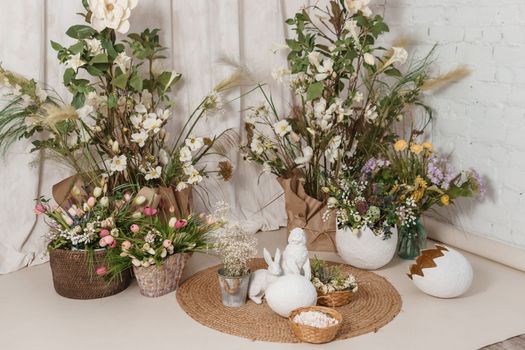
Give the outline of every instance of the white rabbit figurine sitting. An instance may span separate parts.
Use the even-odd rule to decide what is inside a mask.
[[[278,247],[275,254],[275,260],[273,260],[270,254],[266,248],[264,247],[263,254],[265,260],[268,265],[268,269],[261,269],[254,271],[251,275],[250,279],[249,292],[249,298],[257,304],[261,304],[267,287],[279,277],[282,273],[280,264],[281,260],[281,253]]]
[[[298,274],[303,276],[310,281],[311,277],[311,269],[308,251],[306,247],[307,241],[305,231],[300,228],[295,228],[290,233],[288,240],[288,244],[284,250],[282,266],[284,275],[293,274]]]

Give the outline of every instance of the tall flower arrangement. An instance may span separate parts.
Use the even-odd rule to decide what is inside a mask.
[[[172,89],[181,78],[181,74],[160,68],[166,47],[161,46],[158,29],[147,29],[140,33],[131,33],[120,41],[119,36],[128,32],[131,11],[137,6],[137,0],[83,1],[86,12],[82,14],[87,23],[70,27],[65,34],[76,41],[72,45],[64,46],[56,42],[51,42],[60,63],[64,65],[63,83],[73,95],[69,104],[50,89],[32,80],[27,80],[0,67],[0,83],[9,102],[0,112],[0,145],[6,149],[15,139],[39,135],[32,150],[44,150],[52,157],[67,164],[86,181],[93,183],[101,174],[107,177],[110,188],[129,183],[152,187],[173,185],[179,190],[200,183],[206,175],[215,173],[228,180],[232,168],[225,159],[217,168],[201,165],[204,157],[220,154],[231,139],[231,129],[213,137],[199,137],[194,134],[194,127],[204,116],[223,108],[223,93],[235,86],[235,80],[230,79],[218,85],[195,109],[178,135],[170,135],[166,129],[174,102],[171,98]]]
[[[327,198],[322,188],[338,179],[343,163],[359,171],[369,157],[378,153],[382,144],[390,142],[393,138],[393,126],[404,112],[415,105],[424,105],[421,99],[421,89],[429,78],[427,72],[428,58],[410,66],[403,72],[399,69],[407,60],[407,51],[401,47],[384,48],[376,44],[376,40],[389,29],[381,16],[373,14],[366,2],[350,0],[344,1],[331,0],[327,8],[315,6],[307,7],[286,22],[295,31],[295,37],[286,41],[289,49],[288,66],[274,71],[274,77],[288,86],[294,95],[294,101],[290,110],[283,115],[274,104],[270,94],[260,87],[266,102],[251,109],[251,113],[246,120],[247,142],[242,148],[247,159],[263,165],[265,170],[283,178],[297,176],[301,179],[307,194],[319,200]]]

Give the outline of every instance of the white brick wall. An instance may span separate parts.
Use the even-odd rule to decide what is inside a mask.
[[[390,39],[401,34],[407,35],[417,41],[413,49],[422,54],[435,43],[439,43],[436,72],[443,72],[457,65],[466,64],[473,71],[469,77],[428,98],[437,113],[432,126],[431,136],[437,148],[444,152],[454,152],[453,158],[458,168],[476,168],[489,182],[488,195],[482,203],[464,200],[458,202],[456,207],[436,214],[445,220],[451,221],[461,229],[525,249],[525,34],[525,0],[376,0],[376,10],[384,14],[393,34]]]

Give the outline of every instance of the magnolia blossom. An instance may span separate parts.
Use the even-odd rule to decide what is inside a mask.
[[[189,177],[189,178],[187,181],[188,184],[195,184],[201,182],[203,179],[198,170],[194,168],[193,171]]]
[[[108,28],[114,29],[123,34],[127,33],[130,27],[129,19],[131,14],[131,10],[137,6],[139,0],[88,0],[90,10],[92,11],[91,23],[94,29],[101,31],[107,27]]]
[[[164,165],[167,165],[169,162],[169,156],[167,151],[163,149],[162,148],[159,152],[159,158],[160,162]]]
[[[96,56],[100,54],[103,54],[104,50],[102,46],[101,41],[95,38],[91,39],[85,39],[86,44],[88,49],[88,53],[92,56]]]
[[[197,151],[203,147],[204,146],[204,142],[202,137],[195,137],[194,135],[190,135],[190,137],[189,138],[185,140],[185,145],[190,148],[191,151]]]
[[[356,43],[359,43],[359,37],[358,30],[359,28],[356,20],[348,20],[345,22],[344,29],[348,31]]]
[[[125,155],[120,155],[122,156],[114,156],[111,161],[110,164],[110,170],[113,172],[121,172],[125,170],[127,166],[127,159]]]
[[[339,154],[339,149],[341,145],[342,139],[341,135],[336,135],[331,139],[329,143],[328,148],[325,152],[326,159],[330,162],[334,162],[337,158]]]
[[[365,53],[364,56],[364,60],[366,64],[371,65],[375,65],[375,58],[372,54],[368,53]]]
[[[157,133],[159,132],[162,125],[162,121],[161,120],[156,118],[156,114],[152,113],[150,113],[148,118],[143,122],[143,126],[145,130],[149,131],[148,132],[152,131],[153,133]]]
[[[157,113],[158,118],[159,118],[164,121],[170,118],[171,114],[170,110],[166,109],[167,110],[159,109],[158,108]]]
[[[180,192],[181,191],[182,191],[187,188],[188,188],[188,185],[184,182],[179,182],[176,187],[176,190]]]
[[[291,71],[286,67],[282,67],[275,69],[272,73],[272,77],[277,81],[281,83],[291,74]]]
[[[144,147],[146,141],[148,137],[148,135],[146,132],[142,131],[142,132],[132,134],[131,136],[132,142],[137,143],[141,148]]]
[[[303,156],[301,156],[295,159],[295,163],[298,165],[302,165],[306,164],[310,162],[313,156],[313,150],[310,146],[306,146],[308,147],[303,148],[302,153],[303,151]]]
[[[118,54],[119,55],[115,58],[114,62],[120,69],[123,73],[126,73],[128,69],[131,62],[131,58],[128,56],[127,56],[125,52],[122,52]]]
[[[142,116],[138,114],[135,114],[130,117],[130,120],[132,124],[136,129],[140,129],[142,124],[143,120]]]
[[[287,134],[292,131],[292,129],[287,120],[282,120],[276,123],[275,123],[273,127],[274,127],[275,133],[281,137],[283,137]]]
[[[251,151],[257,155],[261,155],[265,150],[264,146],[260,138],[261,137],[255,137],[253,138],[251,143],[250,146]]]
[[[368,17],[372,15],[372,12],[368,6],[370,2],[370,0],[345,0],[346,9],[347,9],[351,16],[352,15],[353,15],[360,11],[364,16]]]
[[[72,68],[76,73],[78,70],[78,69],[86,64],[86,62],[82,60],[80,53],[78,53],[76,54],[71,56],[65,63],[68,68]]]
[[[399,47],[392,47],[392,54],[391,56],[384,65],[383,68],[385,68],[390,65],[397,63],[403,64],[407,61],[408,55],[407,51],[403,48]]]
[[[156,166],[158,167],[148,169],[148,170],[145,175],[145,179],[148,180],[156,179],[160,178],[162,171],[162,167],[160,166]]]
[[[140,114],[146,114],[148,111],[145,105],[141,103],[140,103],[136,105],[134,109],[135,111],[136,112]]]
[[[323,64],[316,67],[318,72],[319,73],[315,75],[315,77],[317,81],[321,81],[327,78],[332,74],[333,70],[333,64],[334,64],[333,60],[329,58],[325,58],[322,63]]]
[[[189,162],[192,160],[192,156],[191,151],[188,147],[182,147],[179,154],[180,156],[179,160],[184,163]]]
[[[372,123],[377,119],[378,115],[378,114],[376,110],[376,106],[367,105],[365,112],[365,119],[370,123]]]

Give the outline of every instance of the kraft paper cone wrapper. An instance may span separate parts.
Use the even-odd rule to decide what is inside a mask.
[[[161,187],[157,188],[143,187],[138,191],[137,196],[144,196],[147,200],[141,207],[151,207],[159,210],[165,218],[174,216],[178,218],[186,217],[191,213],[193,202],[192,187],[190,186],[182,191],[178,191],[173,187]],[[52,188],[52,194],[54,199],[59,206],[66,210],[70,208],[73,204],[80,205],[82,201],[88,198],[89,194],[85,184],[78,175],[74,175],[63,180],[56,184]],[[74,196],[72,190],[76,187],[79,191],[79,196]]]
[[[336,252],[335,236],[336,230],[336,221],[334,215],[329,216],[327,221],[323,221],[323,214],[327,211],[327,206],[325,202],[321,202],[307,195],[302,184],[296,176],[289,178],[279,178],[277,179],[284,191],[285,197],[285,207],[288,218],[287,224],[288,232],[294,228],[299,227],[305,230],[307,238],[307,249],[314,251],[325,251]]]

